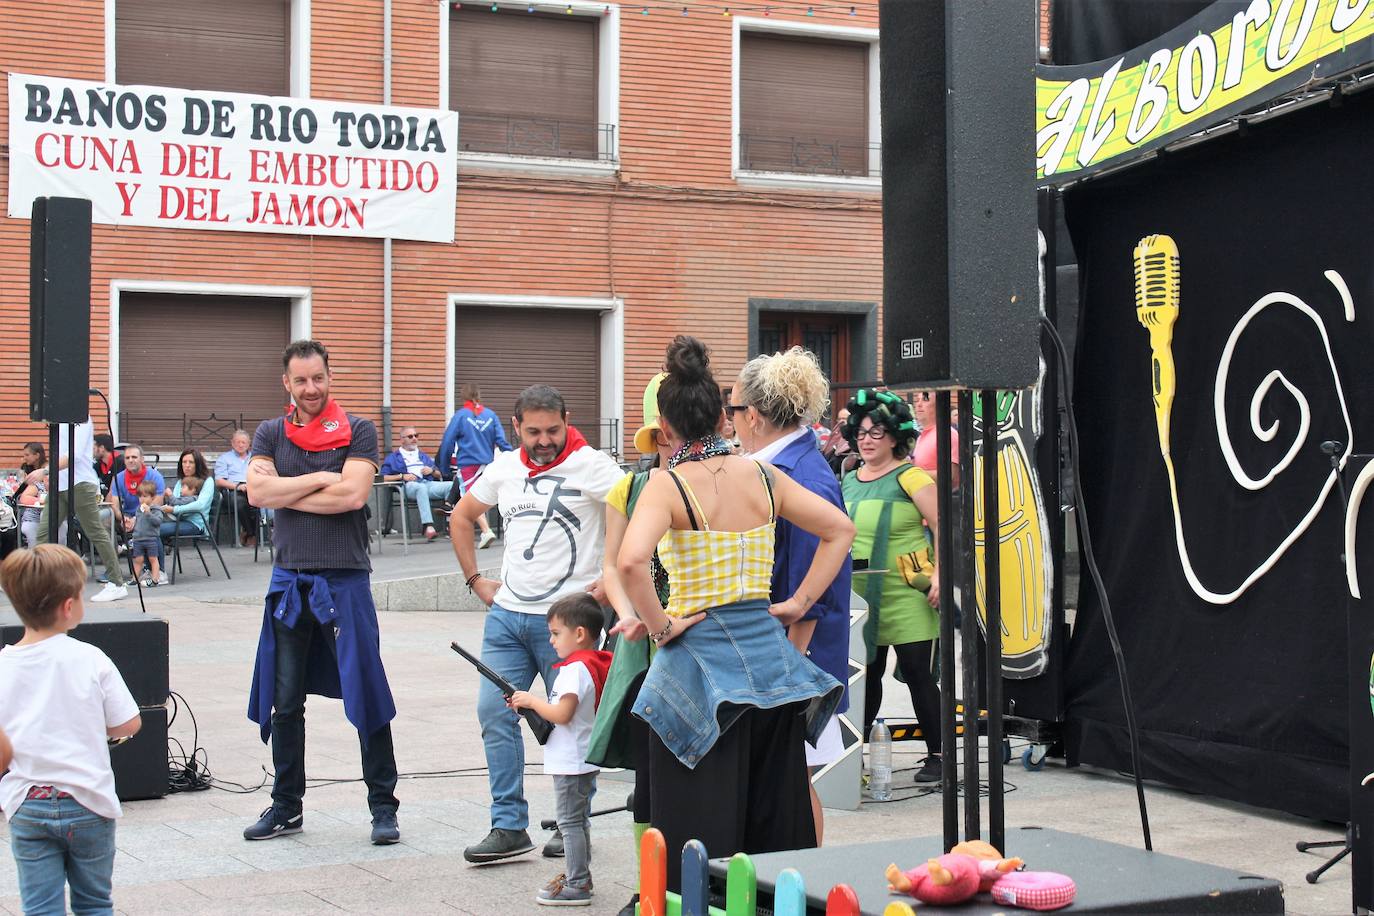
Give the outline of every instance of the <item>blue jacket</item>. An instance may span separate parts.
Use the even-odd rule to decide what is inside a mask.
[[[748,708],[773,709],[795,702],[805,702],[806,739],[814,743],[837,710],[843,689],[830,675],[805,659],[791,646],[780,623],[768,613],[768,603],[760,598],[706,609],[705,618],[657,651],[631,708],[634,715],[649,724],[668,749],[689,769],[694,769],[722,735]]]
[[[848,709],[849,644],[851,564],[847,561],[829,587],[802,618],[817,621],[807,655],[817,666],[847,687],[838,712]],[[792,597],[808,571],[820,539],[780,517],[775,526],[775,557],[770,599],[776,603]],[[825,458],[820,453],[815,433],[811,432],[791,443],[772,459],[772,464],[806,489],[824,498],[844,512],[845,506],[839,485]]]
[[[259,724],[264,744],[270,739],[276,675],[274,618],[289,626],[295,626],[304,611],[313,615],[334,639],[313,638],[306,663],[306,693],[342,699],[346,716],[365,739],[394,718],[397,712],[380,656],[378,624],[367,570],[325,570],[312,574],[273,566],[265,607],[248,707],[248,718]]]
[[[477,465],[482,466],[492,463],[495,449],[512,452],[512,447],[506,439],[500,418],[490,407],[483,407],[479,414],[466,407],[458,410],[451,419],[441,441],[439,452],[440,466],[446,478],[452,478],[455,468],[459,466]]]
[[[398,448],[386,458],[381,466],[379,473],[384,475],[409,473],[406,461]],[[435,467],[435,460],[421,450],[419,456],[421,463],[427,467]]]

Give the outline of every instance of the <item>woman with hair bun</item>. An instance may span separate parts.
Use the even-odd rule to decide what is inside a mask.
[[[784,353],[757,356],[745,364],[732,391],[728,412],[733,416],[742,447],[751,459],[769,462],[801,486],[843,511],[844,504],[837,480],[820,449],[812,425],[823,415],[829,403],[829,385],[814,354],[795,346]],[[848,677],[850,567],[847,562],[809,611],[787,629],[790,643],[843,685]],[[780,518],[775,526],[775,555],[771,583],[771,598],[781,601],[795,592],[809,569],[820,542],[817,537]],[[813,747],[809,742],[805,748],[807,767],[820,767],[838,760],[845,752],[838,720],[833,717]],[[818,846],[823,841],[823,811],[813,786],[809,788]],[[848,709],[847,692],[836,712]]]
[[[679,335],[668,348],[658,398],[661,433],[678,445],[664,472],[646,483],[625,533],[616,568],[625,592],[659,649],[632,709],[653,731],[649,756],[652,821],[668,842],[668,887],[681,889],[680,849],[688,839],[700,839],[714,856],[814,847],[817,841],[808,800],[804,742],[818,738],[841,700],[843,685],[799,654],[788,641],[783,627],[796,622],[818,601],[845,563],[854,528],[843,512],[764,463],[734,456],[718,434],[724,418],[721,391],[711,374],[707,348],[698,339]],[[808,571],[785,601],[770,602],[775,520],[779,516],[820,538]],[[672,585],[667,608],[659,602],[648,567],[656,548]]]
[[[880,708],[888,647],[893,648],[929,752],[914,780],[918,783],[939,783],[942,777],[939,694],[934,671],[940,589],[925,526],[934,534],[938,528],[937,495],[929,474],[907,461],[917,435],[910,407],[895,393],[863,388],[847,405],[849,416],[843,432],[865,463],[845,476],[841,484],[846,505],[856,528],[853,556],[886,573],[859,576],[855,589],[870,606],[865,638],[870,655],[866,678],[864,732],[867,737]]]

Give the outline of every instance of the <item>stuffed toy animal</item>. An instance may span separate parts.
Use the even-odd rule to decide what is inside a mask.
[[[1001,854],[993,845],[981,840],[970,840],[959,843],[952,848],[951,852],[967,855],[976,860],[980,871],[980,892],[989,892],[996,881],[1004,875],[1022,867],[1025,863],[1021,859],[1013,857],[1004,859]]]
[[[980,883],[978,861],[967,855],[951,853],[930,859],[927,863],[910,870],[903,872],[893,863],[885,871],[890,891],[908,894],[922,902],[934,905],[950,905],[965,902],[977,894]]]

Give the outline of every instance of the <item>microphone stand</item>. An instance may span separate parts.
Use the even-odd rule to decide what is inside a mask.
[[[1345,834],[1342,839],[1321,841],[1299,841],[1295,844],[1297,852],[1305,852],[1311,849],[1333,848],[1339,847],[1338,851],[1319,867],[1309,872],[1304,876],[1307,883],[1315,885],[1324,873],[1353,852],[1353,823],[1347,820]],[[1348,511],[1348,496],[1344,482],[1341,465],[1341,452],[1345,444],[1337,440],[1328,440],[1321,443],[1321,451],[1330,458],[1330,466],[1335,473],[1343,511],[1342,518]],[[1343,549],[1339,555],[1342,565],[1346,564],[1347,558]],[[1351,457],[1374,457],[1365,455],[1355,456]]]

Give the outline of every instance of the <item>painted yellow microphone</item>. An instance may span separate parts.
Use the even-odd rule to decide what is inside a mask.
[[[1171,411],[1175,390],[1175,370],[1171,344],[1174,325],[1179,315],[1180,297],[1180,260],[1176,242],[1169,235],[1151,235],[1142,239],[1134,249],[1135,292],[1138,322],[1149,331],[1152,354],[1152,388],[1161,452],[1167,459],[1170,454],[1169,436]]]

